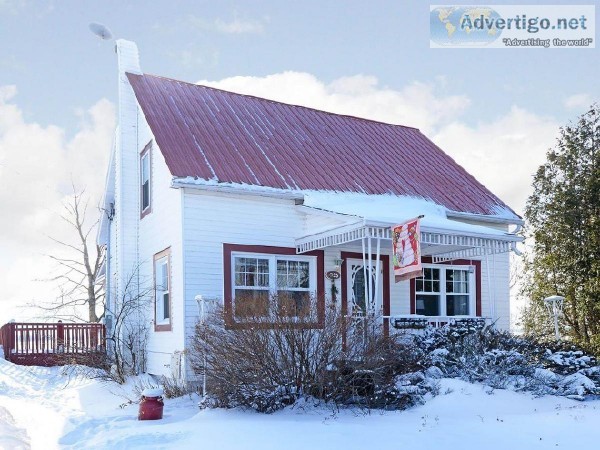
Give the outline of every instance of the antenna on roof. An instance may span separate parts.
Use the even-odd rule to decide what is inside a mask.
[[[113,36],[109,29],[105,26],[101,24],[93,22],[89,24],[89,28],[93,34],[104,40],[110,40],[114,37]]]

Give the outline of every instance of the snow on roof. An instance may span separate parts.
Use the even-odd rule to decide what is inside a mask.
[[[177,178],[189,177],[239,185],[252,185],[292,191],[318,190],[398,195],[428,199],[453,211],[496,216],[499,210],[509,212],[514,218],[518,217],[513,211],[418,130],[413,128],[331,113],[150,75],[127,73],[137,99],[172,175]]]
[[[304,206],[351,216],[364,219],[367,224],[371,223],[392,226],[422,215],[424,216],[421,221],[422,228],[429,231],[437,230],[496,236],[513,236],[504,231],[482,225],[477,225],[449,219],[446,208],[430,201],[413,197],[388,195],[369,195],[357,193],[337,193],[312,191],[304,194]]]

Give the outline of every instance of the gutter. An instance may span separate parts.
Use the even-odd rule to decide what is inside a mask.
[[[483,222],[493,223],[500,224],[510,224],[519,226],[519,230],[526,222],[521,218],[515,215],[515,217],[511,218],[470,213],[454,211],[447,211],[446,215],[448,218],[463,219],[473,220]]]

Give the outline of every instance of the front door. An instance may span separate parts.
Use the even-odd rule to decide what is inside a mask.
[[[366,273],[367,279],[371,279],[371,298],[367,300],[368,295],[365,288],[366,281],[365,276],[364,264],[362,259],[352,259],[350,258],[346,260],[346,283],[347,306],[348,308],[347,313],[353,315],[362,315],[367,311],[374,311],[376,303],[380,309],[382,307],[384,276],[384,264],[380,261],[380,273],[377,300],[375,296],[376,276],[376,262],[372,261],[371,267],[367,267]]]

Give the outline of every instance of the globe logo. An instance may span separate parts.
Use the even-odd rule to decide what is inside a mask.
[[[495,21],[502,17],[493,9],[488,7],[466,6],[449,6],[445,7],[436,7],[430,13],[430,39],[437,44],[443,46],[486,46],[498,39],[502,32],[502,29],[496,29]]]

